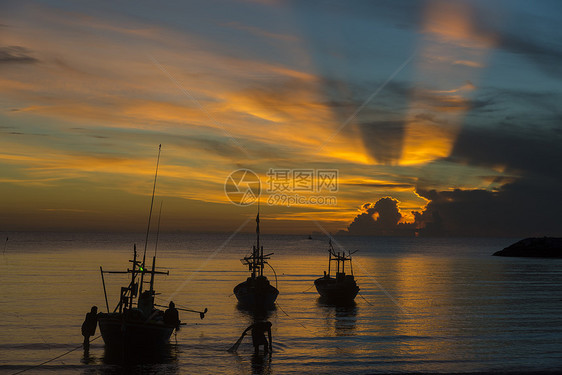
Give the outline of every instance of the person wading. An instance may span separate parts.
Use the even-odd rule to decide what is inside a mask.
[[[262,344],[264,347],[264,353],[266,354],[272,350],[272,336],[271,331],[272,323],[268,321],[258,321],[246,328],[238,340],[228,351],[231,352],[235,352],[243,339],[247,332],[251,330],[252,340],[254,348],[255,354],[259,354],[259,348]],[[266,339],[265,335],[266,331],[268,335],[268,339]]]
[[[89,338],[95,334],[97,323],[97,306],[92,306],[91,311],[85,315],[85,319],[82,325],[81,330],[82,334],[84,337],[83,346],[88,348],[89,344]]]

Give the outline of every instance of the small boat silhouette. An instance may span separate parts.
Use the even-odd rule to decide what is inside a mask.
[[[324,276],[319,278],[314,281],[317,291],[324,300],[330,303],[345,303],[352,302],[359,291],[359,289],[354,278],[352,263],[351,252],[346,255],[345,251],[341,253],[334,251],[331,239],[329,240],[329,260],[328,273],[324,272]],[[332,262],[336,262],[336,271],[335,278],[330,275]],[[349,262],[351,274],[345,274],[345,262]]]
[[[241,307],[254,310],[268,310],[274,307],[275,302],[279,292],[277,288],[272,285],[264,274],[264,268],[265,264],[269,265],[267,261],[273,253],[265,254],[264,256],[263,246],[260,246],[259,235],[259,209],[256,219],[256,227],[257,243],[253,247],[251,255],[240,260],[247,266],[252,275],[245,281],[237,285],[233,291]]]

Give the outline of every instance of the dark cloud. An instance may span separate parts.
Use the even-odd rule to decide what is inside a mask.
[[[507,111],[510,113],[501,120],[505,124],[512,125],[514,124],[523,125],[531,119],[535,123],[528,125],[533,125],[540,121],[541,125],[547,125],[553,122],[556,125],[560,126],[560,113],[559,104],[562,100],[562,95],[560,92],[544,91],[536,91],[532,88],[526,90],[488,89],[487,96],[494,96],[482,100],[485,101],[490,101],[494,108],[499,109],[503,109],[502,114]]]
[[[517,55],[533,64],[543,72],[558,79],[562,78],[562,34],[557,17],[562,11],[561,2],[552,1],[549,5],[550,13],[532,13],[523,8],[513,8],[489,6],[485,2],[473,4],[476,17],[473,18],[474,25],[479,34],[489,36],[495,40],[495,47],[511,54]]]
[[[559,216],[562,209],[562,203],[558,197],[561,185],[544,185],[536,181],[521,180],[510,184],[505,185],[498,191],[477,190],[429,191],[418,190],[418,194],[430,200],[423,213],[416,213],[416,226],[421,236],[496,236],[517,237],[540,236],[562,236],[562,227]]]
[[[486,236],[501,237],[562,236],[562,226],[560,218],[562,203],[558,196],[562,190],[562,184],[547,184],[529,179],[522,179],[515,182],[506,184],[497,191],[490,191],[481,189],[467,190],[457,189],[450,191],[443,191],[418,189],[417,193],[430,201],[423,212],[414,212],[415,223],[399,223],[402,218],[395,199],[388,197],[380,199],[376,204],[367,203],[362,206],[362,213],[358,214],[346,230],[338,234],[389,236],[411,236],[417,233],[420,236],[434,236],[441,237],[450,236],[463,237]]]
[[[390,236],[413,235],[415,226],[411,224],[400,223],[402,216],[398,208],[398,201],[390,197],[386,197],[378,200],[375,204],[369,203],[365,203],[362,207],[363,212],[356,217],[352,223],[348,226],[347,230],[339,234],[362,235]]]
[[[23,47],[19,46],[8,46],[6,47],[0,47],[0,64],[9,63],[27,63],[25,64],[33,63],[37,63],[39,60],[29,55],[29,50]]]
[[[370,22],[374,19],[380,22],[384,22],[395,27],[405,29],[418,29],[423,17],[424,2],[414,2],[406,0],[388,0],[368,1],[356,0],[343,2],[339,1],[314,0],[305,2],[290,1],[296,5],[301,5],[305,4],[316,11],[321,10],[327,12],[335,13],[339,16],[348,16],[353,18]]]
[[[557,24],[554,24],[547,19],[543,19],[539,21],[542,23],[541,27],[533,26],[524,23],[517,28],[517,33],[513,32],[505,32],[501,34],[498,47],[503,49],[508,52],[521,56],[535,65],[544,72],[558,79],[562,78],[562,35],[558,32],[559,28]]]
[[[514,125],[510,121],[493,128],[466,126],[460,133],[448,161],[466,165],[479,166],[503,170],[503,176],[498,176],[492,180],[488,177],[491,186],[501,186],[491,191],[482,189],[468,190],[439,191],[426,189],[422,186],[417,186],[417,193],[430,201],[422,213],[416,213],[416,225],[420,235],[431,236],[529,236],[562,235],[562,227],[559,215],[562,210],[562,201],[559,197],[562,186],[562,156],[560,124],[557,128],[543,128],[532,124]]]
[[[361,132],[363,142],[371,156],[379,163],[388,165],[396,163],[401,158],[404,139],[405,129],[405,123],[402,121],[378,121],[376,122],[359,124],[358,126]]]
[[[380,164],[392,165],[397,163],[401,157],[406,127],[404,116],[409,103],[412,89],[409,84],[397,81],[387,83],[382,94],[375,96],[357,115],[354,122],[361,135],[361,139],[367,151]],[[352,110],[342,114],[336,107],[334,112],[338,114],[342,122],[354,111],[361,106],[364,102],[384,82],[373,82],[368,85],[355,86],[352,90],[356,93],[351,106]]]
[[[501,126],[493,128],[484,128],[467,126],[462,130],[457,139],[449,159],[458,163],[496,168],[501,168],[525,178],[546,178],[545,183],[562,182],[562,163],[558,162],[562,159],[562,137],[559,130],[562,126],[561,122],[558,128],[542,128],[529,124],[522,126],[515,126],[510,123],[506,123]]]
[[[396,200],[385,198],[374,205],[367,204],[350,225],[346,233],[361,235],[410,235],[416,232],[421,236],[503,236],[507,237],[562,236],[562,222],[560,218],[562,203],[560,196],[562,189],[562,139],[561,124],[554,128],[542,128],[531,124],[517,125],[508,123],[492,128],[466,126],[460,133],[448,162],[504,170],[503,175],[485,177],[493,190],[478,189],[441,191],[428,189],[421,185],[416,186],[417,193],[430,201],[423,212],[414,212],[415,224],[397,224],[400,219]]]

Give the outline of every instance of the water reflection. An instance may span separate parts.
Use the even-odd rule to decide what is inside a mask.
[[[152,368],[157,372],[161,372],[164,368],[166,373],[177,373],[179,368],[178,361],[178,355],[180,352],[179,346],[175,344],[168,344],[164,346],[153,348],[114,348],[105,346],[102,362],[107,365],[116,365],[123,368],[133,370],[141,365],[144,370]]]
[[[81,359],[81,363],[84,364],[88,365],[89,364],[95,364],[98,360],[99,359],[95,356],[90,355],[90,347],[89,345],[83,348],[83,355]]]
[[[249,308],[245,305],[238,302],[236,306],[237,310],[244,315],[251,318],[253,323],[256,320],[265,319],[269,319],[277,309],[277,305],[273,305],[273,306],[267,309],[263,309]]]
[[[239,372],[245,374],[250,373],[253,375],[268,375],[272,373],[271,369],[272,357],[272,353],[266,354],[258,354],[252,353],[249,364],[246,356],[242,356],[237,353],[233,353],[238,364],[238,369],[239,367],[242,371]],[[249,371],[251,367],[251,372]]]
[[[357,316],[359,309],[354,300],[345,304],[328,304],[321,296],[317,301],[317,305],[324,316],[327,327],[330,328],[333,324],[335,336],[356,336],[355,328],[356,329]]]
[[[253,353],[251,360],[252,374],[266,375],[271,373],[271,354],[257,354]]]

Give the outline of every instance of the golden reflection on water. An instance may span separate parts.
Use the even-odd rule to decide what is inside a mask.
[[[435,264],[421,257],[399,258],[396,264],[398,278],[396,282],[397,293],[400,297],[401,306],[409,313],[397,316],[396,334],[408,337],[432,337],[447,329],[443,320],[443,311],[433,303],[436,301],[449,301],[453,292],[451,280],[441,280],[439,275],[435,274]],[[447,340],[406,340],[404,349],[422,355],[427,352],[438,353],[445,358],[449,357],[450,352],[454,350],[454,345]],[[450,260],[445,259],[445,266],[449,266]],[[444,305],[449,305],[449,302],[445,302]]]
[[[514,363],[529,363],[528,347],[546,351],[553,349],[558,342],[562,322],[549,302],[547,289],[558,288],[556,268],[539,260],[522,262],[515,260],[437,256],[410,253],[375,255],[365,252],[354,257],[354,270],[360,290],[354,305],[341,307],[327,305],[319,300],[312,281],[322,275],[327,265],[324,243],[294,241],[291,246],[284,238],[285,247],[263,240],[274,253],[271,262],[277,276],[278,306],[265,317],[272,322],[273,355],[254,357],[251,338],[245,337],[236,355],[226,351],[255,319],[252,314],[239,308],[231,290],[249,274],[240,261],[246,248],[237,242],[209,261],[212,246],[194,242],[163,246],[156,266],[170,270],[170,275],[156,278],[157,302],[164,305],[171,297],[178,307],[209,311],[203,320],[195,313],[182,312],[180,318],[186,324],[171,341],[173,350],[163,359],[145,363],[157,371],[219,373],[289,373],[299,369],[311,373],[334,373],[346,368],[361,373],[377,370],[390,371],[449,371],[461,369],[473,371],[486,366],[491,350]],[[4,318],[0,324],[0,346],[6,354],[0,361],[0,365],[34,365],[81,345],[80,325],[93,303],[102,311],[106,310],[99,269],[100,264],[107,270],[122,270],[131,255],[130,246],[91,249],[71,246],[64,248],[9,252],[3,260],[0,281],[4,287],[4,297],[0,302]],[[92,344],[88,353],[78,350],[64,357],[64,363],[85,366],[86,371],[121,362],[105,352],[101,338]],[[120,287],[127,281],[124,275],[110,274],[105,280],[111,309],[117,302]],[[543,362],[558,363],[556,357],[540,357]],[[266,275],[275,286],[275,274],[270,269]]]

